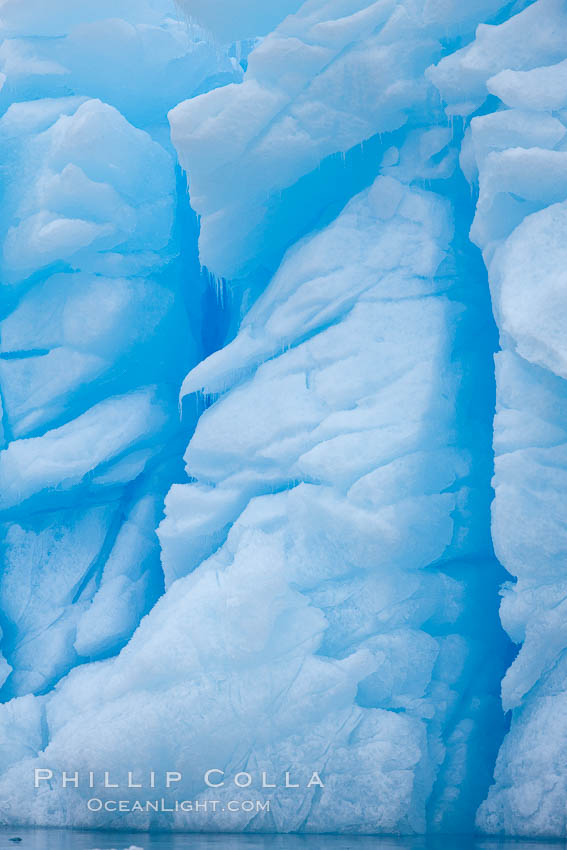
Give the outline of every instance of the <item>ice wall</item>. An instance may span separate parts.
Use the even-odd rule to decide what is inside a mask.
[[[229,706],[227,729],[196,726],[190,749],[200,754],[210,740],[226,773],[263,767],[281,775],[286,760],[305,774],[314,758],[321,771],[320,728],[300,725],[303,753],[281,717],[289,702],[308,716],[314,703],[330,731],[345,720],[339,700],[320,706],[317,693],[332,689],[332,660],[355,665],[350,687],[351,715],[365,730],[365,745],[324,762],[332,791],[305,794],[299,810],[290,792],[274,791],[274,818],[243,817],[241,827],[343,831],[356,820],[359,831],[467,830],[487,786],[503,725],[497,694],[508,647],[494,615],[498,574],[488,539],[491,398],[490,319],[482,269],[460,235],[473,210],[456,170],[457,148],[425,68],[441,53],[441,16],[385,4],[345,9],[332,4],[307,4],[250,54],[245,82],[186,102],[171,112],[173,138],[189,174],[192,202],[201,214],[200,257],[217,276],[253,280],[260,267],[277,266],[285,245],[308,232],[319,214],[307,192],[332,209],[342,199],[315,192],[327,175],[310,178],[307,189],[281,197],[332,152],[346,152],[338,164],[352,179],[370,182],[331,222],[289,249],[267,288],[244,317],[235,340],[190,372],[181,394],[222,395],[201,418],[186,455],[188,473],[196,482],[171,489],[159,533],[167,586],[192,588],[204,617],[188,603],[187,620],[198,619],[205,643],[218,647],[219,587],[228,600],[240,588],[212,664],[221,670],[252,728],[244,730]],[[355,174],[348,150],[381,131],[386,135]],[[294,622],[295,642],[283,646],[300,668],[281,669],[279,632]],[[376,91],[352,83],[368,76],[371,59],[386,81]],[[379,741],[397,742],[400,716],[411,748],[381,751]],[[250,636],[238,627],[254,599],[261,609]],[[352,788],[351,771],[362,764],[368,789]],[[277,578],[277,598],[262,591],[267,572]],[[231,818],[205,818],[206,828],[231,828]],[[455,39],[472,26],[468,19],[455,21]],[[270,715],[269,745],[258,727]],[[408,61],[406,81],[398,82],[402,58]],[[268,676],[274,684],[265,694],[259,686]],[[358,668],[367,651],[373,658],[369,667]],[[192,782],[198,785],[201,763],[198,758]],[[179,816],[177,824],[190,829],[192,820]],[[292,607],[286,588],[300,594]],[[285,593],[285,616],[275,600]],[[307,604],[301,619],[293,608]],[[396,677],[391,665],[408,671]]]
[[[0,335],[0,384],[4,414],[0,474],[5,565],[0,580],[4,688],[0,708],[0,818],[11,823],[223,831],[466,832],[474,828],[510,834],[566,834],[560,799],[564,779],[561,707],[564,700],[561,560],[565,374],[563,267],[565,211],[565,6],[558,0],[526,2],[431,0],[313,0],[267,4],[187,0],[174,9],[163,2],[52,4],[6,0],[0,7],[3,36],[0,134],[5,175],[0,232],[4,296]],[[189,814],[93,813],[85,805],[93,790],[52,783],[33,790],[33,767],[146,778],[156,770],[155,796],[165,795],[164,770],[183,770],[174,796],[203,802],[212,797],[202,778],[210,767],[224,770],[228,784],[214,791],[222,810]],[[230,778],[242,771],[274,778],[274,789],[238,788]],[[227,812],[222,805],[259,796],[271,804],[270,812]],[[502,625],[521,650],[516,660],[498,616],[499,586],[512,576],[503,593]],[[314,770],[325,783],[307,785]],[[300,787],[285,788],[286,772]]]
[[[168,142],[165,113],[188,89],[201,90],[240,74],[234,62],[183,21],[175,20],[167,4],[83,4],[72,11],[70,4],[16,3],[2,3],[0,63],[3,73],[0,127],[3,178],[0,232],[3,295],[0,328],[0,385],[3,413],[3,444],[0,453],[0,501],[4,562],[0,583],[0,604],[5,662],[2,668],[3,698],[48,690],[75,665],[117,652],[164,590],[156,528],[161,516],[164,493],[175,475],[186,428],[180,428],[177,405],[178,385],[186,370],[202,356],[198,333],[200,293],[186,294],[192,266],[184,260],[179,230],[183,204],[178,201],[174,158]]]
[[[485,588],[495,584],[482,522],[471,521],[477,505],[486,499],[484,473],[475,462],[473,441],[460,424],[464,361],[455,352],[460,336],[469,334],[454,270],[453,224],[448,200],[413,185],[411,166],[393,167],[349,203],[333,224],[290,251],[266,292],[247,316],[235,342],[197,367],[186,379],[184,390],[227,391],[201,418],[187,453],[188,471],[198,482],[172,488],[160,532],[168,590],[117,659],[76,669],[45,703],[50,745],[35,759],[17,763],[0,784],[21,788],[35,765],[61,769],[71,759],[82,774],[114,764],[124,775],[131,766],[164,771],[183,756],[183,780],[175,791],[186,799],[211,799],[202,777],[211,765],[232,776],[243,770],[280,779],[290,771],[302,787],[262,791],[272,805],[269,815],[223,812],[166,816],[157,822],[177,829],[383,832],[470,828],[502,730],[497,694],[503,647],[494,605],[487,607]],[[97,824],[101,818],[85,811],[90,790],[54,788],[28,802],[27,790],[15,802],[31,822]],[[107,815],[110,825],[151,826],[151,815]],[[250,790],[228,786],[213,793],[222,803],[250,799]],[[226,375],[241,370],[251,375],[228,391]],[[326,787],[304,788],[314,769],[322,776]]]
[[[478,824],[484,831],[519,835],[566,836],[564,797],[567,732],[564,720],[566,695],[564,601],[566,536],[565,509],[567,478],[565,469],[567,390],[567,282],[565,269],[567,237],[567,10],[562,2],[540,0],[501,26],[479,30],[473,44],[443,60],[431,74],[453,113],[468,115],[486,100],[485,114],[470,118],[461,156],[462,167],[479,194],[471,238],[482,248],[489,275],[495,316],[499,326],[501,351],[496,356],[497,409],[494,427],[495,466],[492,532],[497,555],[514,580],[504,586],[501,614],[504,627],[521,649],[502,683],[503,707],[512,711],[512,726],[499,755],[493,788],[479,812]]]
[[[346,152],[377,134],[390,132],[411,123],[426,124],[437,95],[424,76],[425,69],[442,55],[444,40],[472,31],[480,15],[493,13],[504,4],[495,0],[449,11],[444,4],[383,1],[374,3],[309,0],[295,14],[288,17],[251,53],[242,85],[225,86],[206,96],[182,102],[171,114],[172,136],[182,165],[188,170],[192,204],[201,217],[199,245],[202,262],[219,277],[236,278],[266,264],[274,271],[284,248],[315,223],[326,195],[312,192],[313,197],[293,207],[282,222],[282,193],[332,154]]]

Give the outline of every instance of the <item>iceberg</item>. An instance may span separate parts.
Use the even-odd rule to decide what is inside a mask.
[[[0,575],[0,821],[31,826],[210,832],[458,834],[565,837],[565,532],[567,375],[567,13],[562,0],[281,0],[269,4],[237,0],[52,3],[3,1],[0,16],[0,143],[3,171],[0,253],[3,307],[0,319],[0,517],[4,566]],[[124,789],[128,806],[113,805]]]

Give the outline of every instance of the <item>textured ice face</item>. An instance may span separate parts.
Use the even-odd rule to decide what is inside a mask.
[[[493,0],[465,4],[428,2],[310,0],[279,24],[249,56],[247,71],[242,85],[226,87],[183,102],[170,113],[172,136],[182,164],[189,174],[192,203],[202,219],[199,243],[201,260],[215,275],[231,279],[265,266],[274,271],[289,240],[295,240],[322,214],[316,198],[304,198],[304,203],[287,210],[285,191],[315,169],[323,159],[334,154],[342,155],[375,136],[412,124],[426,125],[438,102],[438,94],[424,72],[442,56],[444,42],[473,32],[475,25],[507,4]],[[319,204],[326,197],[319,188]],[[249,4],[240,2],[241,14]]]
[[[454,277],[441,271],[450,264],[452,232],[449,204],[440,197],[389,177],[379,177],[370,189],[355,198],[329,227],[290,250],[268,288],[243,321],[235,341],[200,364],[185,380],[183,392],[225,393],[201,418],[186,454],[187,470],[199,483],[173,488],[166,501],[166,518],[159,529],[166,580],[196,566],[203,553],[198,543],[213,532],[212,548],[230,526],[227,542],[208,562],[234,573],[257,559],[271,572],[285,566],[286,579],[324,615],[327,624],[317,654],[350,661],[366,650],[375,660],[359,678],[355,704],[361,711],[368,744],[356,754],[364,775],[362,831],[421,830],[427,825],[425,802],[430,797],[429,827],[462,829],[475,805],[475,782],[481,770],[474,750],[481,738],[489,749],[498,715],[494,691],[498,658],[475,680],[489,641],[499,642],[496,623],[487,616],[484,635],[471,635],[476,582],[488,579],[479,556],[483,548],[469,517],[481,483],[456,412],[462,366],[454,353],[461,307],[455,302]],[[306,829],[345,830],[353,818],[351,781],[331,758],[325,765],[332,789],[311,806]],[[415,759],[409,767],[399,753],[383,762],[376,755],[381,740],[395,741],[400,712],[415,740]],[[469,680],[475,695],[457,707],[455,694]],[[411,789],[397,778],[402,763],[412,776]],[[447,771],[437,791],[431,794],[442,761]],[[286,747],[272,725],[273,750]],[[451,741],[446,728],[455,722],[460,731]],[[199,504],[199,514],[187,519],[190,504]],[[467,551],[473,560],[468,566],[457,561]],[[333,793],[349,804],[332,807]],[[289,818],[276,826],[296,828]]]
[[[17,0],[6,0],[1,5],[0,34],[4,40],[0,48],[0,70],[5,78],[4,90],[0,94],[4,109],[11,103],[43,97],[62,97],[73,91],[83,96],[96,97],[118,108],[126,118],[138,126],[163,125],[165,113],[183,98],[240,78],[241,70],[235,61],[208,40],[198,27],[189,27],[171,0],[123,0],[119,3],[93,0],[76,5],[63,0],[46,5],[40,0],[22,3]]]
[[[33,768],[48,765],[57,772],[73,757],[76,770],[166,770],[182,758],[183,780],[176,791],[203,801],[210,796],[202,777],[212,765],[229,776],[242,771],[278,779],[276,790],[262,790],[272,809],[261,821],[246,812],[210,814],[199,819],[199,828],[342,831],[355,821],[359,832],[414,832],[470,826],[490,759],[500,737],[497,691],[501,662],[495,605],[478,628],[482,587],[492,582],[482,531],[470,518],[475,501],[482,499],[483,473],[471,457],[472,445],[460,426],[458,396],[464,363],[456,350],[462,309],[452,265],[454,230],[449,200],[412,185],[413,172],[426,170],[431,150],[448,140],[412,139],[408,150],[422,150],[422,160],[401,156],[401,164],[353,199],[331,225],[291,249],[270,285],[246,317],[234,342],[193,369],[182,390],[225,393],[201,418],[186,455],[187,470],[197,483],[175,486],[167,497],[166,517],[159,530],[167,591],[118,658],[75,670],[44,702],[50,745],[37,759],[14,763],[1,782],[19,786]],[[119,623],[124,581],[132,589],[137,576],[112,556],[105,565],[101,587],[77,624],[76,652],[97,651]],[[90,789],[54,789],[33,798],[28,821],[96,825],[97,817],[85,808]],[[221,801],[250,799],[250,791],[228,786],[214,792]],[[194,818],[179,813],[165,822],[173,828],[195,829]],[[129,555],[132,544],[124,525],[114,548]],[[149,827],[150,817],[127,813],[119,822]],[[286,772],[301,780],[300,790],[289,790],[279,782]],[[323,777],[324,787],[304,787],[313,770]],[[14,803],[21,810],[27,792]]]
[[[184,439],[177,408],[178,386],[185,371],[200,358],[200,341],[189,329],[199,312],[199,291],[186,297],[179,284],[193,269],[181,258],[177,222],[183,214],[176,187],[175,164],[167,139],[165,111],[186,91],[190,79],[179,80],[171,69],[190,67],[195,85],[205,87],[228,71],[234,80],[234,62],[197,33],[169,17],[174,9],[156,6],[83,4],[79,14],[65,4],[50,7],[2,3],[0,60],[5,74],[0,134],[4,175],[0,229],[3,304],[0,325],[0,377],[4,434],[0,462],[4,567],[0,580],[4,652],[9,660],[0,667],[4,698],[47,691],[76,664],[118,652],[164,589],[156,529]],[[116,56],[129,68],[136,64],[138,75],[118,71]],[[99,44],[109,53],[93,62],[90,52]],[[162,73],[169,84],[158,83]]]
[[[566,346],[565,234],[567,219],[565,70],[567,21],[563,2],[309,0],[305,2],[161,2],[23,4],[0,2],[2,204],[0,230],[3,307],[0,319],[0,388],[4,414],[0,480],[4,566],[1,575],[0,815],[7,821],[34,824],[225,831],[376,832],[472,831],[474,822],[484,831],[564,836],[564,623]],[[163,796],[165,770],[183,771],[175,796],[202,802],[212,797],[203,774],[214,767],[228,779],[214,794],[222,809],[195,814],[98,813],[88,810],[89,787],[33,786],[33,768],[128,775],[158,775],[155,795]],[[516,582],[504,585],[500,617],[507,634],[522,647],[514,663],[497,611],[503,574],[491,548]],[[270,812],[227,811],[225,804],[257,797],[270,801]],[[256,794],[230,780],[242,771],[252,775]],[[200,266],[218,281],[216,297]],[[115,798],[115,790],[96,787],[100,798]],[[513,711],[509,734],[502,709]],[[261,788],[262,772],[276,787]]]
[[[270,206],[278,207],[278,195],[316,167],[322,159],[334,153],[343,153],[377,133],[395,130],[405,124],[410,110],[420,111],[428,89],[422,71],[439,56],[440,45],[394,2],[336,4],[331,1],[304,4],[296,15],[290,16],[251,53],[244,82],[180,104],[171,113],[172,136],[183,166],[190,171],[191,201],[201,217],[200,254],[203,263],[218,276],[233,279],[264,263],[273,268],[284,240],[301,234],[282,227],[279,233],[270,232]],[[299,228],[305,226],[299,210]]]
[[[488,267],[494,312],[500,331],[501,350],[496,356],[497,407],[494,428],[495,465],[492,533],[497,556],[516,581],[504,588],[501,610],[502,623],[521,650],[502,683],[503,707],[513,710],[511,729],[500,752],[493,786],[478,815],[478,825],[486,831],[528,835],[565,835],[564,793],[566,740],[563,720],[565,693],[565,650],[564,603],[566,535],[565,522],[565,452],[567,287],[565,278],[567,117],[565,106],[566,17],[564,3],[540,0],[498,27],[479,30],[473,44],[444,60],[430,73],[453,111],[469,112],[491,94],[500,99],[498,111],[472,118],[461,160],[471,182],[478,182],[479,198],[471,236],[481,247]],[[455,103],[465,97],[472,107]]]

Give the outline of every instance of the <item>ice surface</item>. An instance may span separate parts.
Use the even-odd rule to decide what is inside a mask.
[[[357,701],[375,725],[378,737],[395,735],[391,711],[430,718],[414,767],[414,796],[388,776],[391,810],[387,814],[379,804],[383,779],[374,776],[373,818],[363,829],[421,829],[425,821],[424,805],[442,759],[445,787],[431,805],[428,822],[431,828],[463,827],[475,792],[471,786],[476,735],[491,735],[492,703],[489,671],[474,702],[457,715],[443,713],[453,675],[468,678],[479,661],[465,650],[470,622],[462,601],[484,570],[478,562],[471,572],[454,561],[465,552],[478,557],[483,545],[470,521],[477,471],[471,470],[469,446],[464,445],[455,407],[462,369],[452,354],[461,312],[450,273],[452,226],[450,205],[440,196],[412,187],[390,175],[378,177],[370,189],[355,197],[331,225],[290,250],[269,286],[243,320],[235,341],[197,366],[185,380],[182,393],[224,394],[201,418],[186,454],[187,470],[198,483],[172,489],[166,501],[166,518],[159,529],[166,575],[175,578],[194,568],[203,554],[202,541],[210,534],[211,554],[230,527],[226,543],[211,558],[235,569],[250,546],[269,545],[267,563],[276,564],[283,555],[289,579],[325,616],[328,626],[319,653],[335,658],[367,648],[379,666],[358,679]],[[325,796],[311,811],[308,829],[344,829],[353,812],[346,806],[332,814]],[[427,133],[410,143],[414,172],[422,173],[432,152],[444,148]],[[412,158],[408,153],[393,172],[408,179]],[[444,731],[449,715],[460,731],[450,740]],[[236,549],[233,531],[243,524],[247,531]],[[336,777],[332,785],[339,797],[351,797]],[[184,518],[194,503],[200,511],[190,522]],[[433,608],[422,609],[421,597],[429,598]],[[423,673],[413,676],[411,657]],[[433,563],[437,568],[420,575],[419,570]],[[401,811],[409,811],[410,822],[401,819]]]
[[[478,21],[497,12],[505,4],[496,0],[463,4],[434,0],[424,3],[385,1],[379,2],[323,0],[305,3],[275,28],[250,54],[243,84],[225,87],[181,103],[170,114],[172,134],[182,165],[188,170],[192,204],[201,217],[200,259],[217,277],[236,278],[265,265],[275,271],[288,240],[300,237],[302,228],[318,219],[317,201],[309,197],[290,214],[285,207],[285,190],[318,167],[327,156],[345,153],[375,136],[412,123],[423,124],[437,95],[423,72],[442,55],[444,40],[473,30]],[[239,3],[241,13],[249,4]]]
[[[0,68],[6,78],[4,93],[5,107],[12,103],[39,97],[62,97],[73,91],[78,95],[96,97],[116,107],[138,126],[151,126],[157,129],[164,121],[165,113],[183,98],[240,78],[242,72],[237,62],[208,40],[199,27],[188,27],[175,4],[167,0],[100,2],[92,0],[75,7],[66,0],[58,0],[47,8],[41,0],[33,0],[23,5],[17,0],[7,0],[2,4],[0,30],[4,40],[0,50]]]
[[[3,169],[0,240],[3,305],[0,317],[0,512],[4,565],[0,578],[0,819],[11,824],[209,831],[422,833],[483,831],[557,837],[567,835],[564,796],[567,741],[565,647],[567,288],[567,15],[563,1],[347,0],[210,1],[28,2],[0,1],[0,153]],[[88,786],[31,788],[34,767],[146,777],[156,770],[156,797],[164,796],[164,770],[183,770],[176,798],[212,799],[202,775],[211,766],[225,771],[228,782],[213,795],[221,801],[269,799],[271,812],[90,813]],[[237,788],[230,778],[240,771],[273,777],[276,788]],[[321,774],[325,787],[307,784],[313,770]],[[286,771],[301,787],[285,788]]]
[[[149,259],[169,244],[172,225],[174,183],[172,167],[166,152],[145,133],[131,126],[117,110],[97,100],[90,100],[81,104],[72,115],[61,115],[52,126],[31,136],[26,133],[15,151],[18,162],[32,159],[37,165],[32,177],[21,179],[6,191],[6,206],[10,213],[3,242],[3,271],[7,282],[14,283],[24,280],[31,274],[58,261],[77,269],[100,272],[105,270],[109,253],[120,246],[124,271],[128,271],[128,254],[143,250]],[[142,182],[143,190],[136,189]]]
[[[566,645],[563,610],[566,538],[564,507],[567,484],[565,473],[565,406],[567,402],[565,334],[567,315],[564,247],[567,234],[565,164],[565,93],[566,25],[564,4],[540,0],[499,26],[479,29],[474,43],[441,61],[430,73],[454,113],[467,114],[486,100],[487,114],[472,118],[461,160],[470,181],[479,185],[479,199],[470,237],[482,248],[488,269],[495,317],[499,326],[501,350],[496,357],[497,408],[494,429],[495,465],[492,534],[497,556],[515,580],[504,586],[501,613],[503,625],[521,649],[502,683],[503,708],[512,711],[512,724],[496,764],[495,782],[478,815],[478,826],[490,833],[564,837],[566,828],[562,791],[565,775],[565,732],[563,723],[565,692],[564,654]],[[487,109],[490,94],[502,102]]]
[[[428,73],[441,93],[451,115],[469,115],[482,105],[488,93],[492,91],[489,81],[501,73],[528,71],[557,63],[565,59],[565,29],[567,25],[567,11],[562,0],[539,0],[499,25],[480,25],[476,33],[476,37],[470,44],[446,57]],[[547,108],[544,101],[540,108]]]
[[[487,81],[487,89],[509,107],[524,108],[539,111],[561,109],[567,107],[567,59],[554,65],[547,65],[526,71],[508,69],[500,72]]]
[[[11,507],[44,490],[67,489],[81,483],[89,473],[96,470],[104,463],[111,463],[125,452],[155,439],[167,420],[162,402],[149,390],[124,396],[115,396],[96,405],[70,422],[40,436],[12,441],[0,455],[1,510]]]
[[[202,263],[218,276],[232,278],[261,263],[274,264],[274,252],[280,249],[278,233],[267,239],[270,199],[314,169],[328,155],[346,151],[379,132],[392,131],[406,123],[409,109],[420,110],[428,88],[420,72],[437,58],[441,46],[422,30],[394,3],[350,3],[345,7],[330,1],[304,4],[296,15],[290,16],[251,53],[244,82],[183,102],[170,113],[172,136],[183,166],[189,170],[192,204],[201,217],[200,252]],[[375,81],[370,88],[362,82],[370,77]]]
[[[180,6],[190,18],[205,27],[220,40],[229,43],[266,35],[282,20],[288,15],[297,11],[302,4],[302,0],[271,0],[270,4],[261,0],[205,0],[180,0]]]
[[[80,657],[96,657],[125,642],[135,630],[142,615],[146,613],[160,590],[161,576],[158,541],[154,532],[161,513],[160,500],[154,495],[143,495],[133,506],[126,520],[122,523],[113,547],[103,567],[100,584],[89,607],[85,610],[78,622],[74,647]]]
[[[8,568],[1,583],[7,627],[6,647],[14,671],[5,684],[5,694],[41,692],[69,670],[82,655],[90,657],[122,645],[158,594],[162,581],[140,567],[140,577],[126,567],[114,581],[124,599],[122,610],[105,605],[106,626],[98,616],[98,635],[74,645],[78,622],[98,592],[109,595],[103,574],[104,561],[119,545],[121,488],[128,487],[159,457],[163,441],[176,427],[175,385],[154,390],[147,382],[164,381],[164,369],[152,364],[155,341],[184,333],[184,324],[175,313],[178,302],[161,269],[175,256],[171,241],[175,186],[171,157],[146,133],[130,125],[115,108],[93,99],[36,100],[36,114],[16,103],[3,115],[1,132],[15,170],[5,189],[3,223],[3,282],[22,293],[1,322],[0,340],[3,356],[0,365],[5,427],[9,441],[1,455],[2,509],[16,511],[18,519],[4,527]],[[22,167],[27,160],[35,163],[32,172]],[[146,547],[156,560],[155,543]],[[156,523],[147,532],[148,544]]]
[[[45,701],[50,745],[37,762],[15,765],[2,781],[14,786],[33,764],[64,765],[73,753],[79,770],[136,764],[141,771],[164,768],[183,752],[191,753],[179,791],[204,800],[203,772],[213,762],[228,773],[247,769],[280,777],[290,769],[306,783],[308,770],[319,769],[326,779],[326,790],[267,791],[274,808],[263,820],[245,813],[201,817],[201,829],[344,831],[355,821],[359,831],[423,831],[426,827],[455,829],[471,823],[486,766],[477,759],[499,741],[496,689],[503,645],[494,615],[485,610],[480,632],[477,606],[492,568],[481,527],[471,520],[474,502],[482,497],[483,471],[471,458],[472,442],[461,426],[458,400],[465,364],[457,350],[464,308],[452,269],[454,231],[450,204],[445,198],[388,174],[353,199],[329,226],[290,250],[266,291],[246,317],[234,342],[190,372],[183,390],[225,393],[201,417],[185,458],[194,483],[174,486],[167,499],[166,517],[159,530],[168,591],[145,619],[118,658],[74,670]],[[54,791],[33,799],[28,820],[56,823],[95,824],[97,819],[85,811],[85,790]],[[435,145],[427,134],[409,149],[423,152],[413,171],[421,174]],[[77,649],[100,636],[84,618],[78,630]],[[179,814],[165,822],[177,828],[197,829],[195,819]],[[113,579],[111,556],[90,614]],[[226,788],[217,792],[220,800],[249,797],[250,792]],[[397,174],[408,180],[410,157],[405,153]],[[364,788],[353,788],[352,775],[363,771]],[[125,816],[119,822],[140,825],[139,815]],[[114,610],[107,602],[101,626]]]
[[[5,439],[1,450],[3,569],[0,585],[4,657],[0,671],[4,698],[47,691],[76,664],[117,653],[162,592],[164,581],[155,529],[161,517],[164,494],[174,476],[176,440],[182,439],[176,397],[182,376],[199,357],[200,340],[189,327],[199,313],[199,292],[187,296],[180,283],[193,272],[182,255],[175,217],[184,215],[176,184],[175,163],[167,137],[166,111],[192,88],[200,90],[240,76],[235,62],[194,28],[188,28],[167,3],[88,3],[72,9],[66,4],[22,4],[2,2],[0,59],[5,75],[0,123],[3,174],[0,229],[3,305],[0,326],[0,381]]]

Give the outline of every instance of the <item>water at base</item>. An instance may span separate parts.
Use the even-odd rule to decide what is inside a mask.
[[[557,850],[566,846],[563,842],[532,841],[464,836],[427,837],[408,837],[402,838],[382,837],[240,835],[217,835],[145,833],[117,833],[63,830],[10,829],[0,828],[0,850],[19,847],[23,850],[547,850]]]

